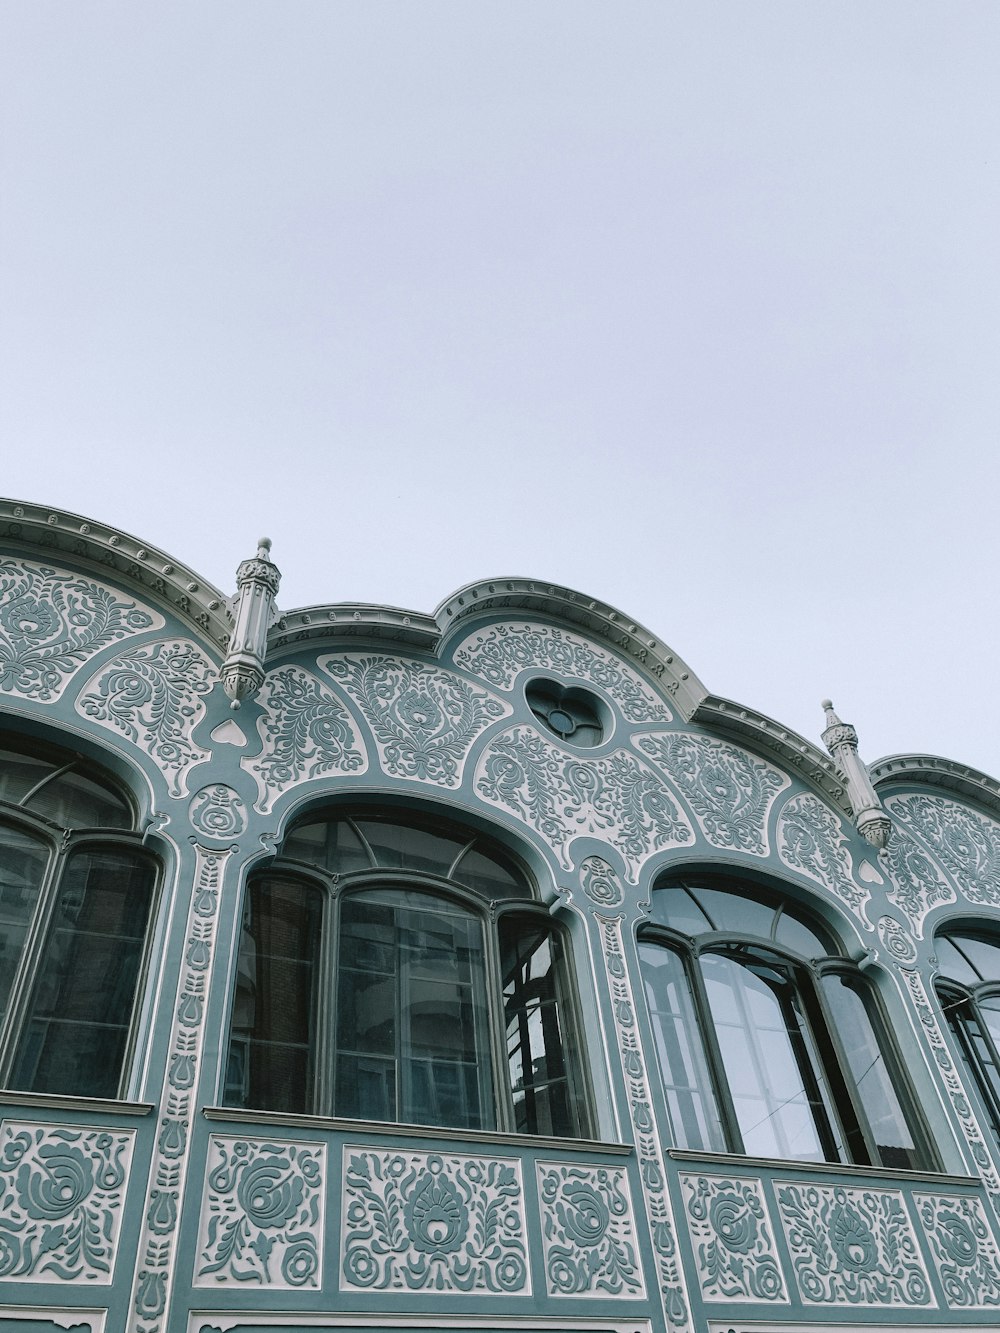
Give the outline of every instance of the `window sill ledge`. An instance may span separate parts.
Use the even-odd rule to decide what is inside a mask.
[[[147,1116],[154,1108],[152,1103],[125,1101],[64,1094],[51,1094],[27,1092],[9,1089],[0,1089],[0,1103],[7,1106],[53,1110],[70,1110],[102,1115]]]
[[[944,1184],[968,1187],[984,1185],[980,1177],[933,1170],[916,1170],[860,1165],[805,1161],[793,1159],[776,1159],[729,1154],[676,1149],[667,1149],[667,1156],[675,1162],[726,1167],[730,1171],[748,1169],[840,1176],[851,1176],[884,1181],[888,1179],[904,1182],[925,1182],[937,1185]]]
[[[204,1107],[202,1113],[206,1119],[250,1125],[300,1127],[361,1135],[408,1139],[412,1138],[442,1141],[511,1146],[521,1148],[534,1147],[562,1152],[599,1153],[622,1156],[632,1155],[633,1145],[585,1139],[572,1139],[497,1131],[488,1131],[376,1121],[362,1121],[336,1117],[224,1107]]]

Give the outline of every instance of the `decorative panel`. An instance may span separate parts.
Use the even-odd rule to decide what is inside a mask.
[[[779,1211],[801,1299],[808,1305],[911,1307],[935,1306],[929,1279],[901,1192],[893,1190],[774,1182]]]
[[[242,798],[234,789],[223,783],[215,783],[201,788],[194,796],[189,806],[189,817],[191,824],[198,833],[207,838],[219,840],[229,840],[237,837],[246,830],[248,819],[246,806]]]
[[[866,927],[871,928],[864,911],[871,896],[870,890],[855,881],[852,858],[847,846],[849,839],[841,819],[814,795],[806,793],[793,796],[785,802],[779,813],[777,828],[778,855],[785,865],[806,875],[820,883],[842,902],[849,906]]]
[[[548,671],[562,679],[587,682],[600,687],[613,699],[627,720],[639,724],[672,721],[671,711],[642,678],[616,656],[564,629],[542,624],[505,623],[495,625],[471,635],[456,648],[454,658],[456,665],[500,688],[510,691],[519,673],[529,669],[536,674]]]
[[[625,1169],[539,1161],[536,1166],[542,1223],[546,1285],[550,1295],[644,1297],[645,1291],[636,1239],[631,1196]]]
[[[761,1182],[757,1179],[735,1176],[680,1174],[680,1182],[703,1299],[716,1302],[733,1301],[788,1302],[788,1294],[777,1256],[774,1233]]]
[[[101,650],[118,641],[146,631],[163,629],[164,618],[147,606],[98,581],[23,559],[0,558],[0,690],[44,703],[60,699],[73,675]]]
[[[473,1156],[345,1147],[341,1286],[343,1290],[465,1292],[502,1296],[531,1291],[527,1254],[521,1162],[517,1159],[489,1159]]]
[[[460,783],[469,749],[489,726],[512,715],[512,707],[488,691],[452,673],[412,660],[386,656],[347,653],[321,659],[318,665],[342,686],[361,712],[372,731],[381,766],[388,775],[455,787]]]
[[[258,810],[268,812],[283,791],[305,780],[331,775],[361,774],[367,771],[368,759],[355,724],[339,696],[310,672],[290,664],[272,669],[265,678],[256,700],[263,710],[257,726],[263,748],[259,756],[241,759],[241,766],[253,775],[259,790]]]
[[[0,1325],[5,1333],[49,1333],[57,1329],[69,1333],[104,1333],[107,1311],[103,1308],[50,1308],[33,1305],[29,1308],[0,1304]]]
[[[705,839],[715,846],[764,856],[768,854],[767,820],[770,809],[779,792],[790,785],[790,780],[771,765],[738,747],[714,738],[680,731],[636,738],[637,747],[676,783],[692,808]]]
[[[948,1305],[953,1308],[995,1308],[1000,1306],[1000,1253],[995,1235],[988,1221],[983,1203],[979,1198],[929,1194],[914,1194],[914,1201]]]
[[[210,1140],[195,1269],[195,1286],[227,1285],[242,1288],[254,1283],[274,1289],[317,1289],[322,1286],[324,1205],[326,1186],[326,1147],[322,1144],[215,1136]]]
[[[915,936],[919,939],[923,933],[923,921],[931,909],[937,905],[956,901],[955,891],[926,851],[897,823],[891,832],[887,847],[879,853],[879,859],[891,883],[888,893],[889,901],[906,917]],[[890,797],[886,804],[895,813]]]
[[[110,731],[120,733],[132,744],[147,753],[163,774],[174,797],[184,794],[187,770],[209,758],[209,752],[193,742],[193,731],[206,713],[202,696],[210,692],[216,679],[213,664],[195,643],[182,639],[143,644],[116,655],[91,678],[76,701],[76,711]]]
[[[1000,828],[995,822],[980,815],[961,803],[941,797],[921,794],[893,796],[886,802],[894,815],[906,825],[930,848],[970,902],[1000,906]]]
[[[118,1244],[124,1199],[134,1142],[134,1131],[48,1125],[6,1120],[0,1127],[0,1278],[4,1282],[93,1283],[111,1283]]]
[[[624,749],[603,757],[583,760],[553,743],[531,726],[518,726],[493,738],[478,762],[474,789],[483,800],[511,814],[541,834],[558,852],[565,869],[573,869],[569,848],[575,837],[588,835],[603,839],[619,850],[630,869],[629,879],[636,883],[642,863],[660,849],[693,842],[693,828],[657,772]]]

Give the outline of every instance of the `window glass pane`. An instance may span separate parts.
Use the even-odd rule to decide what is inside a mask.
[[[922,1161],[889,1072],[872,1017],[861,994],[855,988],[859,983],[839,975],[828,975],[822,982],[837,1032],[842,1043],[859,1096],[883,1166],[901,1169],[918,1169],[928,1164]]]
[[[661,1076],[664,1087],[674,1146],[705,1151],[726,1151],[726,1143],[708,1067],[687,975],[681,959],[674,951],[650,942],[640,942],[639,951],[646,996],[649,1007]]]
[[[473,847],[460,860],[453,874],[454,880],[490,899],[504,899],[514,897],[531,897],[530,889],[523,876],[504,863]]]
[[[776,942],[792,950],[807,960],[822,958],[837,951],[831,941],[824,940],[815,930],[786,910],[779,916],[774,937]]]
[[[0,801],[19,804],[27,793],[33,789],[46,775],[51,773],[63,765],[28,753],[22,753],[18,749],[3,745],[0,749]]]
[[[322,913],[322,894],[316,887],[298,881],[266,878],[254,881],[248,886],[241,939],[224,1101],[227,1105],[293,1112],[312,1111],[312,1047],[315,1029],[317,975]]]
[[[41,842],[16,829],[0,825],[0,1024],[5,1016],[15,975],[27,934],[38,900],[38,896],[48,861],[48,850]]]
[[[760,961],[747,966],[719,954],[706,954],[700,960],[720,1051],[746,1152],[752,1155],[814,1161],[841,1161],[845,1155],[829,1111],[830,1100],[791,976],[778,965],[770,966]]]
[[[775,907],[771,901],[762,901],[753,896],[756,890],[747,884],[740,893],[702,886],[691,886],[691,891],[713,923],[715,930],[756,936],[766,939],[770,939],[775,912]]]
[[[586,1116],[578,1083],[570,1075],[580,1065],[572,1034],[568,1029],[562,972],[562,946],[560,936],[537,918],[507,915],[501,918],[499,930],[508,1067],[517,1131],[577,1138],[585,1132]]]
[[[945,936],[938,936],[935,942],[935,949],[939,962],[939,975],[970,985],[974,985],[982,979],[977,970],[973,968],[964,953],[964,943],[962,952]]]
[[[87,773],[72,770],[54,778],[39,789],[25,804],[26,808],[67,828],[79,829],[92,828],[127,829],[133,826],[132,810],[124,797],[112,786]]]
[[[995,995],[981,996],[977,999],[977,1007],[984,1024],[995,1046],[1000,1050],[1000,996]]]
[[[482,926],[479,918],[458,905],[425,893],[387,889],[347,896],[341,904],[340,954],[337,1031],[336,1114],[376,1116],[364,1107],[381,1106],[378,1118],[468,1128],[491,1128],[494,1120]]]
[[[991,941],[969,935],[953,935],[954,942],[984,980],[1000,980],[1000,947]]]
[[[359,819],[356,823],[371,847],[378,865],[384,868],[403,868],[446,876],[462,847],[468,842],[468,838],[461,839],[419,827],[409,827],[389,822]]]
[[[682,885],[673,885],[653,894],[653,919],[659,923],[693,937],[714,929],[712,924],[701,909],[692,893]]]
[[[79,851],[66,863],[14,1067],[13,1086],[43,1092],[113,1097],[117,1095],[133,1009],[155,879],[153,867],[144,857],[126,851]]]
[[[345,820],[321,820],[297,826],[290,832],[282,846],[283,856],[322,868],[338,875],[369,868],[371,860],[351,825]]]

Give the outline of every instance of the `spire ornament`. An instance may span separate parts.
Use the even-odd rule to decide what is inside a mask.
[[[253,699],[263,682],[268,629],[276,616],[274,601],[280,581],[280,572],[270,559],[271,540],[265,537],[260,539],[255,557],[242,562],[237,569],[237,593],[230,603],[234,624],[227,656],[221,670],[221,681],[234,709],[238,709],[244,699]]]
[[[858,735],[853,725],[841,721],[835,713],[832,701],[824,700],[821,705],[826,713],[826,727],[822,734],[822,739],[844,779],[858,830],[869,843],[880,850],[887,845],[892,824],[873,786],[867,769],[858,752]]]

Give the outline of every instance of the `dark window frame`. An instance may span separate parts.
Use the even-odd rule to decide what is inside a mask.
[[[959,952],[969,968],[979,975],[980,981],[971,982],[940,974],[935,978],[934,990],[945,1024],[956,1044],[962,1062],[969,1071],[970,1081],[981,1099],[990,1128],[998,1145],[1000,1145],[1000,1049],[988,1023],[981,1017],[980,1000],[1000,998],[1000,976],[988,978],[960,945],[963,940],[981,941],[1000,951],[1000,927],[964,926],[953,921],[937,927],[934,942],[945,939]],[[991,1076],[975,1043],[976,1037],[984,1046],[996,1076]]]

